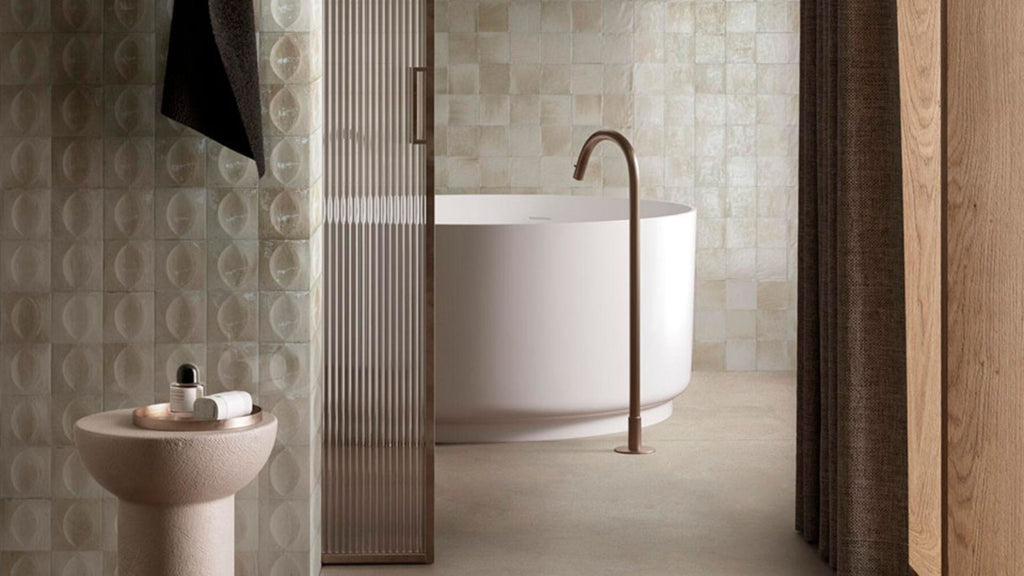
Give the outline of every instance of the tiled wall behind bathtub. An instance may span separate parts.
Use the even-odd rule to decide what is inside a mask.
[[[164,400],[174,367],[185,360],[199,362],[211,391],[245,389],[281,421],[276,447],[260,478],[238,496],[237,513],[238,574],[317,574],[319,566],[320,239],[320,3],[313,0],[265,1],[258,13],[268,173],[259,183],[253,163],[161,117],[157,111],[172,2],[161,0],[0,0],[0,352],[0,574],[111,575],[115,568],[115,502],[90,479],[73,447],[73,423],[82,414]]]
[[[792,370],[795,363],[796,212],[799,0],[670,1],[666,0],[439,0],[437,4],[437,79],[438,193],[519,193],[627,195],[625,165],[616,149],[592,165],[583,184],[571,179],[574,157],[588,135],[602,126],[621,130],[633,139],[639,156],[643,197],[683,202],[698,208],[698,223],[695,368],[706,370]]]

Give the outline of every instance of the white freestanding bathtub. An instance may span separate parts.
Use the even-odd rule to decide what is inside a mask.
[[[564,196],[438,196],[436,204],[436,438],[441,443],[549,440],[604,434],[626,430],[628,406],[628,200]],[[644,425],[654,424],[672,415],[672,400],[689,384],[692,354],[696,214],[691,207],[661,202],[641,202],[642,394]]]

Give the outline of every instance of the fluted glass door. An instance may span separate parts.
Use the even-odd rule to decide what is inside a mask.
[[[432,79],[428,68],[433,56],[432,0],[329,0],[325,4],[324,70],[325,156],[325,360],[323,506],[323,558],[325,563],[430,562],[433,554],[433,518],[432,235],[433,218]]]

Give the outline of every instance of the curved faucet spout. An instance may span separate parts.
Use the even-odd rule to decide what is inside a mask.
[[[638,164],[634,148],[627,138],[619,132],[611,130],[602,130],[592,134],[584,144],[575,167],[574,178],[579,181],[583,181],[591,154],[599,143],[606,141],[611,141],[618,145],[626,157],[629,175],[630,213],[629,238],[630,335],[629,360],[630,369],[629,390],[630,403],[628,426],[628,445],[616,448],[616,452],[627,454],[650,454],[654,449],[642,445],[640,361],[640,266],[639,204]]]
[[[623,152],[626,158],[629,174],[630,193],[631,199],[635,196],[638,189],[638,175],[639,171],[635,151],[629,140],[621,133],[611,130],[601,130],[591,135],[583,146],[575,166],[574,179],[582,181],[585,175],[591,155],[599,143],[607,141],[614,142]]]

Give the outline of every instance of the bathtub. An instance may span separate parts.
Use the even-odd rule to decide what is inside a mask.
[[[437,441],[443,443],[554,440],[626,431],[628,406],[628,200],[563,196],[460,195],[438,196],[436,204],[435,361]],[[672,401],[689,383],[691,370],[696,216],[692,208],[676,204],[646,201],[641,203],[642,395],[644,425],[656,424],[672,415]]]

